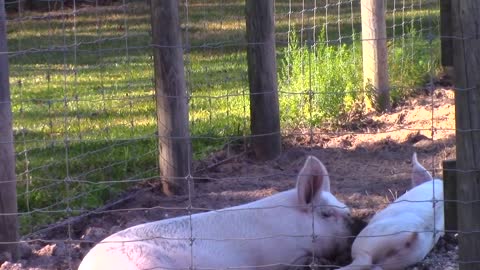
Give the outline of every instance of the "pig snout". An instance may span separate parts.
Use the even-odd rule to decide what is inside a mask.
[[[351,217],[348,221],[348,227],[352,234],[352,240],[366,227],[368,223],[362,219],[358,217]]]
[[[334,265],[346,265],[352,262],[351,251],[352,244],[357,236],[363,228],[365,228],[368,222],[365,222],[363,217],[344,212],[341,216],[341,220],[338,220],[336,226],[339,226],[340,232],[336,235],[340,235],[335,241],[333,245],[334,249],[330,255],[331,256],[325,257]]]
[[[355,239],[358,235],[367,225],[365,221],[359,217],[354,217],[348,216],[346,219],[346,227],[349,233],[344,242],[343,246],[341,245],[337,246],[337,252],[336,250],[337,257],[335,260],[338,265],[346,265],[352,261],[351,254],[351,248],[353,243]]]

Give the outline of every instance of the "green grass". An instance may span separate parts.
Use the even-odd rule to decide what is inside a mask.
[[[48,18],[17,21],[8,23],[8,43],[10,51],[10,77],[14,117],[15,148],[17,153],[18,198],[23,233],[28,233],[47,223],[100,206],[127,188],[146,179],[155,179],[158,175],[157,165],[156,120],[154,93],[149,11],[141,2],[128,2],[128,8],[115,10],[103,8],[81,11],[74,16],[53,16]],[[287,44],[288,31],[301,26],[301,5],[294,3],[289,25],[287,0],[276,0],[278,74],[282,131],[300,127],[316,126],[347,121],[352,108],[357,108],[362,99],[361,88],[362,82],[359,9],[354,4],[354,14],[350,13],[350,5],[341,5],[339,18],[335,6],[330,6],[327,17],[324,9],[319,9],[314,21],[312,11],[305,12],[304,29],[312,29],[315,24],[315,34],[310,30],[290,35],[294,42]],[[192,46],[185,58],[190,99],[190,121],[194,158],[199,159],[228,142],[231,136],[249,135],[249,104],[246,53],[244,44],[245,28],[242,0],[204,1],[190,1],[188,22],[185,7],[181,7],[182,28],[188,27],[188,38]],[[393,89],[392,100],[399,103],[414,87],[423,85],[426,76],[437,68],[439,40],[428,41],[426,27],[437,30],[438,8],[424,0],[423,8],[407,9],[401,16],[388,13],[387,22],[389,37],[396,37],[389,41],[389,68]],[[23,15],[36,17],[46,15],[42,13],[29,13]],[[316,41],[314,45],[304,42],[314,37]]]
[[[426,84],[427,82],[438,74],[440,66],[439,60],[440,52],[440,39],[434,39],[427,34],[418,31],[414,28],[409,28],[407,39],[398,41],[391,41],[392,45],[389,49],[389,56],[388,63],[389,67],[390,83],[392,85],[391,96],[391,100],[394,105],[400,102],[410,95],[414,93],[415,88]]]
[[[327,45],[324,31],[322,31],[319,38],[315,44],[299,44],[297,35],[293,32],[290,45],[283,50],[284,57],[281,63],[280,84],[281,88],[280,103],[280,110],[287,113],[282,114],[282,123],[288,127],[297,125],[310,126],[318,126],[327,121],[345,121],[344,116],[352,110],[355,102],[359,100],[359,90],[362,86],[362,72],[361,68],[359,46],[349,46],[345,44],[337,46]]]
[[[358,37],[353,38],[352,44],[329,45],[325,38],[325,31],[322,31],[314,44],[300,43],[294,31],[291,37],[291,42],[282,52],[280,75],[280,109],[283,113],[281,118],[283,125],[287,128],[295,127],[295,125],[306,126],[320,126],[326,122],[336,126],[352,120],[352,116],[356,115],[365,108],[365,101],[370,100],[373,94],[362,90],[363,81],[361,43]],[[438,70],[439,40],[430,40],[421,33],[412,28],[407,30],[405,36],[401,41],[390,40],[388,48],[389,81],[391,85],[390,100],[395,105],[414,93],[416,88],[427,83],[431,76],[435,76]]]

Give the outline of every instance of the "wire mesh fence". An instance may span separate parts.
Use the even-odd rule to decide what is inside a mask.
[[[21,238],[33,244],[60,243],[71,245],[61,261],[49,262],[67,269],[76,269],[89,243],[125,227],[147,221],[217,209],[255,200],[292,187],[306,152],[317,155],[331,167],[332,186],[339,189],[340,198],[363,210],[383,208],[407,188],[410,168],[400,161],[412,153],[398,153],[420,149],[428,154],[427,168],[438,176],[440,160],[454,156],[453,135],[455,130],[447,114],[436,114],[439,104],[451,100],[447,91],[434,95],[440,63],[439,0],[385,0],[386,35],[391,103],[396,108],[389,118],[372,112],[368,106],[371,92],[364,89],[362,62],[362,18],[359,0],[275,0],[275,37],[281,132],[285,153],[275,163],[255,164],[250,161],[251,115],[247,54],[245,2],[240,0],[180,0],[178,6],[188,102],[191,151],[194,161],[180,183],[195,183],[187,194],[170,198],[159,196],[159,150],[153,50],[150,1],[123,0],[115,1],[48,0],[43,1],[6,1],[8,49],[16,163],[19,216]],[[430,94],[414,104],[407,101],[419,93],[419,88]],[[407,113],[402,106],[421,106],[421,113]],[[404,118],[426,115],[419,124]]]

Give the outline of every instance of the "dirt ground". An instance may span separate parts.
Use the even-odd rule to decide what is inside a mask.
[[[441,164],[443,160],[455,158],[455,116],[453,91],[439,87],[432,93],[423,91],[389,113],[382,115],[371,114],[364,120],[343,130],[333,132],[322,130],[297,130],[284,136],[284,152],[277,160],[266,162],[255,162],[250,153],[242,151],[242,146],[234,145],[211,155],[205,160],[196,163],[195,186],[191,202],[197,211],[228,207],[255,200],[294,187],[295,178],[307,155],[315,155],[326,165],[331,177],[333,193],[351,207],[355,216],[367,220],[374,212],[383,208],[395,197],[404,193],[409,185],[412,152],[416,151],[421,163],[437,177],[442,177]],[[81,259],[92,246],[89,242],[97,242],[112,233],[136,224],[187,214],[186,207],[189,202],[188,196],[166,197],[161,194],[159,186],[152,183],[136,187],[119,198],[121,202],[100,210],[90,216],[70,221],[71,242],[65,241],[68,237],[67,226],[59,226],[41,231],[24,240],[29,242],[22,247],[23,258],[16,262],[4,262],[0,269],[77,269]],[[426,260],[408,269],[457,270],[457,245],[454,235],[442,238]],[[8,254],[0,255],[0,263],[8,259]]]

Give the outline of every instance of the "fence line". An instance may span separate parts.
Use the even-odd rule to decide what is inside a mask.
[[[18,211],[16,196],[17,192],[15,182],[10,179],[16,180],[15,173],[15,164],[12,128],[12,117],[9,81],[9,66],[7,56],[4,54],[0,56],[0,102],[3,104],[0,107],[0,190],[0,209],[2,214],[6,213],[0,217],[0,252],[6,252],[10,253],[13,259],[17,259],[19,255],[17,245],[11,243],[18,241],[18,221],[16,215],[11,215]],[[0,52],[7,52],[6,28],[5,19],[4,1],[0,0]]]
[[[20,219],[24,238],[20,241],[0,241],[4,243],[39,242],[74,244],[93,242],[79,238],[76,217],[124,212],[157,210],[182,211],[191,218],[196,211],[217,210],[197,204],[193,184],[210,181],[216,184],[271,178],[294,178],[294,173],[254,173],[250,176],[213,176],[202,166],[192,164],[218,149],[227,151],[226,157],[217,162],[250,155],[251,143],[263,139],[269,143],[273,137],[307,137],[306,148],[315,148],[315,137],[366,134],[392,134],[398,131],[420,132],[436,143],[436,132],[479,131],[475,128],[444,128],[438,126],[434,96],[435,65],[438,61],[437,48],[441,39],[468,40],[468,36],[438,35],[439,0],[385,1],[385,37],[361,38],[360,0],[307,0],[303,1],[279,0],[265,2],[273,4],[275,21],[273,49],[277,53],[271,57],[279,62],[269,80],[279,85],[249,87],[247,49],[267,45],[263,40],[245,40],[246,25],[243,10],[244,1],[226,0],[217,1],[187,0],[178,3],[179,21],[178,35],[182,43],[166,44],[151,40],[156,33],[167,31],[163,23],[156,23],[150,32],[150,11],[163,0],[152,2],[152,6],[145,5],[145,1],[123,0],[105,7],[97,3],[84,7],[74,0],[71,8],[62,5],[57,11],[48,0],[46,12],[24,11],[10,13],[7,20],[10,49],[0,52],[0,57],[10,59],[12,99],[14,118],[14,138],[1,143],[15,143],[17,162],[17,177],[1,178],[4,183],[17,183]],[[431,114],[430,125],[415,127],[399,124],[390,129],[370,128],[349,131],[322,127],[350,121],[346,114],[351,111],[360,113],[364,108],[362,103],[370,98],[371,90],[363,88],[361,45],[369,41],[384,42],[390,67],[378,71],[388,71],[393,104],[400,101],[417,87],[426,88],[431,95],[429,101]],[[186,187],[185,195],[176,197],[186,199],[185,206],[124,207],[117,205],[115,209],[93,210],[132,186],[164,181],[177,183]],[[153,52],[183,50],[173,62],[185,77],[184,87],[173,93],[162,92],[154,74]],[[249,111],[255,99],[268,94],[278,94],[280,113],[278,117],[264,115],[263,123],[278,120],[282,128],[250,133],[252,117]],[[189,110],[182,121],[172,117],[171,123],[189,125],[188,132],[174,135],[163,132],[173,126],[159,120],[165,115],[154,114],[160,100],[170,100],[183,98]],[[180,146],[189,150],[174,162],[159,154],[158,140],[180,140]],[[61,224],[68,229],[64,239],[47,239],[42,233],[50,222],[55,229]],[[182,173],[163,175],[162,163],[183,165]],[[407,79],[420,74],[428,78],[429,85]],[[431,155],[429,170],[434,173],[439,170],[435,156]],[[470,91],[476,87],[458,86],[452,89],[457,93]],[[376,177],[374,173],[364,172],[353,179]],[[479,201],[447,200],[465,206]],[[389,177],[401,178],[406,172],[389,172]],[[75,263],[69,253],[68,268],[75,269]],[[455,172],[472,172],[477,170],[463,167]],[[274,235],[250,239],[234,239],[240,241],[270,238]],[[165,74],[164,83],[172,83],[170,74]],[[381,165],[366,164],[370,168],[381,170]],[[194,227],[190,225],[190,236],[184,240],[192,240]],[[335,171],[330,177],[341,178],[342,174]],[[320,265],[313,261],[313,267],[332,267]],[[100,194],[106,190],[110,193],[104,198]],[[266,100],[262,106],[275,105]],[[163,16],[152,16],[156,19],[167,19]],[[175,8],[178,1],[169,1]],[[383,207],[390,202],[378,202]],[[230,239],[203,239],[223,241]],[[0,101],[1,106],[10,102]]]

